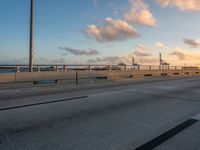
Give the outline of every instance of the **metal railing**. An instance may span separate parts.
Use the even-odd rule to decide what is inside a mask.
[[[51,71],[60,72],[64,72],[72,70],[79,71],[102,71],[111,70],[115,71],[124,70],[128,71],[132,70],[139,71],[150,71],[169,70],[196,70],[200,69],[198,67],[190,66],[187,67],[183,66],[165,66],[147,65],[134,65],[136,66],[128,65],[72,65],[62,64],[64,65],[58,64],[35,64],[37,65],[33,65],[33,71],[36,72]],[[0,73],[8,71],[9,72],[28,72],[29,70],[29,66],[26,64],[13,64],[15,65],[9,64],[4,64],[0,65]]]

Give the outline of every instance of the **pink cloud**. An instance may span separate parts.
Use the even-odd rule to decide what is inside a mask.
[[[176,7],[180,9],[181,10],[185,10],[196,11],[200,11],[200,0],[155,0],[156,2],[164,7],[168,7],[166,6],[172,7]]]
[[[121,20],[115,20],[111,18],[106,18],[103,22],[104,25],[101,27],[99,27],[95,25],[88,25],[84,30],[85,33],[89,36],[94,38],[99,42],[104,42],[117,41],[121,41],[126,40],[130,38],[134,38],[138,36],[140,36],[139,35],[136,29],[135,29],[125,21]]]
[[[130,23],[134,23],[139,24],[150,26],[155,26],[156,24],[156,20],[150,10],[149,11],[149,7],[146,3],[145,4],[143,0],[131,0],[130,2],[130,6],[128,10],[124,15],[125,20]]]

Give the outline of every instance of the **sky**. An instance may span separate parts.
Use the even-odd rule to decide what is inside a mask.
[[[35,17],[34,46],[34,64],[116,64],[120,62],[131,64],[133,56],[137,63],[143,65],[159,65],[159,52],[162,52],[163,60],[173,65],[181,65],[200,66],[200,0],[58,0],[35,0]],[[1,0],[0,7],[0,64],[27,64],[29,55],[29,22],[30,0]]]

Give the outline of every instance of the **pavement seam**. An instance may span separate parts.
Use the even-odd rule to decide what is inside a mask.
[[[80,99],[88,98],[88,96],[79,96],[81,97],[76,97],[64,99],[60,99],[56,100],[43,102],[37,103],[28,104],[15,106],[11,107],[0,108],[0,112],[3,111],[15,109],[23,108],[35,106],[42,105],[50,104],[55,103],[68,101]]]
[[[157,147],[171,138],[175,136],[184,130],[191,126],[199,121],[200,121],[200,114],[199,114],[195,116],[190,119],[189,119],[182,123],[167,131],[151,140],[144,144],[136,148],[135,150],[151,150]]]

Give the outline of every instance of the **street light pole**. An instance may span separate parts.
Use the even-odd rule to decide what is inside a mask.
[[[31,0],[30,3],[30,32],[29,47],[29,72],[33,72],[33,64],[34,50],[33,51],[34,43],[34,0]]]

